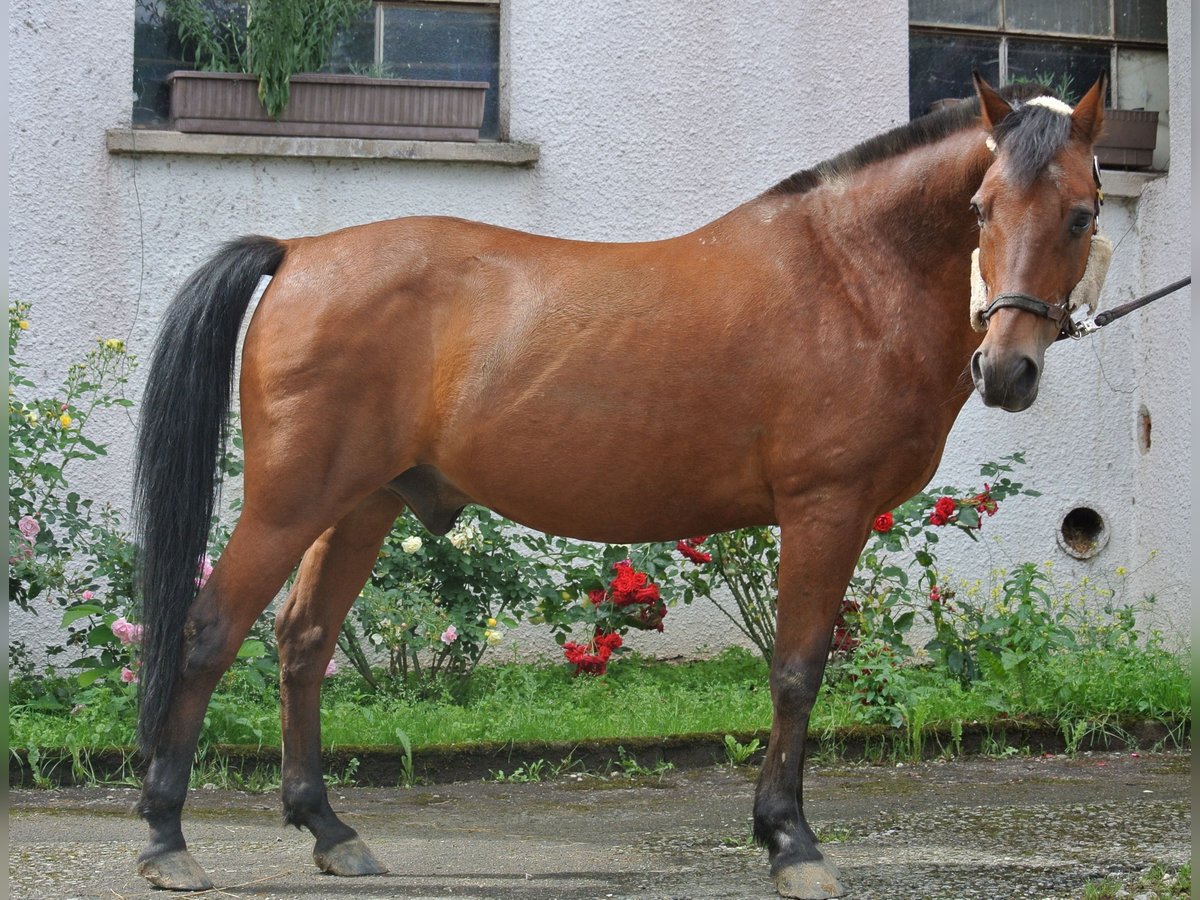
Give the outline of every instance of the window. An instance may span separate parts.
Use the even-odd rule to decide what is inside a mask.
[[[970,95],[971,69],[977,69],[993,85],[1025,80],[1039,81],[1049,87],[1048,93],[1064,94],[1074,103],[1104,70],[1111,75],[1107,105],[1125,109],[1167,110],[1166,0],[909,0],[910,44],[910,118],[926,114],[937,100]]]
[[[331,61],[322,71],[378,77],[489,82],[480,137],[488,141],[499,138],[499,0],[429,0],[425,2],[376,2],[362,14],[361,19],[336,38]],[[137,0],[135,7],[134,90],[133,127],[162,128],[169,122],[169,101],[166,77],[172,70],[195,68],[187,60],[173,23],[165,10],[165,0]],[[215,25],[215,35],[235,54],[244,43],[246,0],[201,0]]]

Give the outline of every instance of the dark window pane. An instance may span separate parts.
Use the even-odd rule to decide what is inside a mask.
[[[1049,91],[1058,97],[1065,81],[1066,90],[1060,98],[1074,105],[1101,74],[1110,68],[1111,57],[1108,48],[1062,42],[1016,40],[1009,41],[1008,56],[1008,78],[1010,82],[1017,80],[1050,80],[1055,90]]]
[[[1006,24],[1007,28],[1015,28],[1045,32],[1086,35],[1110,35],[1109,0],[1007,0],[1005,7]]]
[[[179,40],[176,23],[167,15],[163,0],[138,0],[135,4],[133,89],[134,95],[132,122],[135,127],[161,127],[169,121],[169,95],[166,77],[172,70],[196,68],[191,46],[186,51]],[[224,54],[235,63],[240,50],[245,44],[246,0],[201,0],[201,6],[212,26],[213,40],[224,48]]]
[[[910,76],[909,80],[910,118],[916,118],[929,112],[931,104],[938,99],[969,97],[974,96],[971,73],[973,69],[978,69],[981,75],[992,84],[997,84],[999,77],[999,39],[912,33],[910,37]]]
[[[1166,0],[1116,0],[1116,32],[1118,37],[1138,38],[1165,41],[1167,37],[1167,23]]]
[[[480,137],[495,139],[498,135],[499,10],[497,6],[454,6],[388,5],[383,8],[383,64],[389,76],[419,79],[489,82]]]
[[[956,25],[969,25],[995,28],[999,26],[999,0],[909,0],[909,21],[933,24]]]
[[[375,68],[375,43],[376,11],[373,5],[362,12],[356,21],[338,33],[335,39],[329,64],[322,70],[337,74],[379,75]]]

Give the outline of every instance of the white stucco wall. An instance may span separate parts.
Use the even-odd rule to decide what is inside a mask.
[[[10,290],[33,305],[33,328],[24,340],[39,383],[54,382],[97,336],[126,338],[134,352],[146,355],[165,304],[188,273],[224,239],[253,231],[291,237],[407,214],[450,214],[574,239],[641,240],[676,234],[713,219],[781,178],[907,118],[907,5],[899,0],[876,4],[768,0],[753,7],[714,2],[566,4],[505,0],[509,136],[541,145],[540,161],[530,169],[457,164],[181,156],[112,156],[105,151],[104,129],[130,125],[133,0],[75,4],[24,0],[11,4]],[[1053,558],[1056,517],[1064,504],[1093,499],[1109,514],[1114,539],[1095,566],[1135,565],[1152,548],[1161,556],[1136,577],[1181,611],[1191,515],[1183,486],[1190,476],[1188,332],[1177,326],[1188,302],[1178,297],[1089,343],[1055,349],[1037,410],[1015,418],[971,404],[952,437],[940,478],[973,483],[977,461],[1014,448],[1029,451],[1031,481],[1048,496],[1002,519],[1006,551],[1015,559]],[[1172,174],[1152,185],[1139,205],[1111,201],[1103,216],[1110,235],[1133,226],[1120,248],[1107,298],[1123,298],[1183,274],[1187,252],[1190,36],[1186,3],[1172,0]],[[74,475],[74,487],[126,506],[133,430],[130,418],[112,414],[101,431],[113,451],[105,463]],[[639,649],[670,654],[726,643],[731,629],[711,608],[679,611],[664,638],[637,637]],[[1142,401],[1154,414],[1154,450],[1141,458],[1134,447],[1132,422]],[[973,556],[951,557],[960,571],[978,565]]]

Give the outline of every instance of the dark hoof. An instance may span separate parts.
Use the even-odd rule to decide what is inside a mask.
[[[138,873],[157,887],[170,890],[185,891],[201,891],[213,888],[213,883],[187,850],[173,850],[139,860]]]
[[[844,889],[840,883],[838,869],[827,859],[791,864],[781,869],[774,875],[777,892],[783,897],[796,898],[803,900],[822,900],[842,896]]]
[[[321,870],[329,874],[348,877],[386,874],[388,870],[377,860],[364,842],[356,836],[347,840],[324,849],[318,847],[314,849],[313,856],[316,863]]]

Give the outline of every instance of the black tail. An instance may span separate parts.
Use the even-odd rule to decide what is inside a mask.
[[[198,562],[206,550],[217,490],[217,462],[225,441],[237,341],[241,323],[261,275],[273,275],[285,256],[285,244],[272,238],[252,236],[229,242],[187,280],[166,311],[155,347],[142,404],[136,456],[134,503],[139,551],[139,578],[143,635],[140,683],[139,749],[147,757],[152,753],[167,718],[179,671],[183,629],[187,612],[197,593]]]

